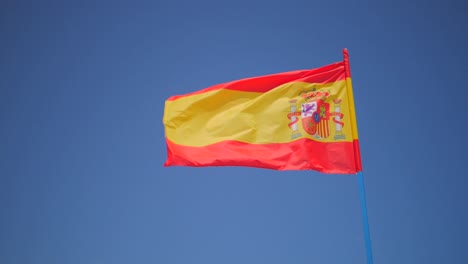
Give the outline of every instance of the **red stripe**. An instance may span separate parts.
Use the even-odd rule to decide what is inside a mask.
[[[263,168],[278,170],[315,170],[324,173],[349,174],[354,174],[361,170],[360,165],[357,168],[358,161],[361,158],[355,155],[360,152],[354,148],[359,145],[357,141],[351,142],[322,143],[309,139],[301,139],[288,143],[256,144],[251,144],[235,141],[225,141],[202,147],[189,147],[176,144],[166,139],[167,143],[168,158],[164,166],[192,166],[196,167],[213,166],[243,166]]]
[[[329,135],[329,127],[328,120],[326,120],[325,123],[325,127],[326,139]]]
[[[343,49],[344,61],[345,71],[346,77],[351,77],[350,67],[349,62],[349,54],[347,49],[345,49],[347,48]]]
[[[330,83],[346,79],[344,62],[339,62],[315,69],[293,71],[263,76],[261,76],[244,79],[234,81],[217,85],[191,93],[183,95],[178,95],[170,97],[167,101],[172,101],[177,99],[183,97],[204,93],[215,90],[224,89],[248,92],[256,92],[263,93],[273,89],[283,84],[291,82],[304,82],[322,84]]]
[[[328,137],[327,130],[327,120],[324,120],[323,125],[323,132],[324,138]]]
[[[355,140],[353,141],[354,145],[354,156],[356,157],[355,162],[355,167],[356,167],[358,171],[362,171],[362,165],[360,149],[360,145],[358,140]]]
[[[326,120],[326,133],[327,137],[326,135],[327,138],[330,134],[329,126],[329,122],[330,121]]]
[[[329,135],[328,128],[328,122],[326,119],[325,121],[324,124],[325,122],[325,127],[324,128],[325,132],[323,133],[325,133],[325,137],[326,139]]]

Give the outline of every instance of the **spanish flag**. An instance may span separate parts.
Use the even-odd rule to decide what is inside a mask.
[[[165,166],[244,166],[282,170],[315,170],[323,173],[352,174],[362,171],[360,155],[355,110],[347,50],[344,49],[344,60],[319,68],[287,72],[238,80],[217,85],[188,94],[173,96],[166,100],[163,121],[165,129],[168,156]]]

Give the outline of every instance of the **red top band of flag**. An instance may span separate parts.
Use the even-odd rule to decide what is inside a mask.
[[[244,166],[282,170],[313,170],[325,173],[352,174],[362,171],[354,103],[347,50],[344,50],[344,60],[320,68],[287,72],[238,80],[217,85],[188,94],[170,97],[166,102],[163,121],[165,128],[168,158],[164,166]]]

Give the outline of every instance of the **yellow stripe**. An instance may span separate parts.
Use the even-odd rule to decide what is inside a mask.
[[[352,82],[350,77],[347,77],[346,80],[346,85],[348,97],[349,106],[349,110],[351,119],[352,134],[354,139],[358,139],[357,121],[355,111],[354,97],[353,93]]]
[[[329,95],[325,102],[330,103],[330,113],[335,111],[334,99],[341,99],[340,108],[344,116],[341,120],[345,124],[341,131],[347,139],[339,141],[351,142],[354,138],[350,118],[354,118],[354,104],[347,92],[347,81],[338,81],[333,83],[323,84],[315,84],[299,82],[284,84],[266,93],[245,92],[222,89],[180,98],[173,101],[166,101],[165,110],[163,121],[166,129],[166,137],[174,143],[189,146],[203,146],[226,140],[234,140],[249,143],[261,144],[266,143],[283,143],[290,142],[296,139],[293,134],[301,133],[301,138],[307,137],[322,142],[335,142],[336,125],[332,120],[336,117],[331,116],[329,121],[330,136],[325,139],[318,139],[308,134],[303,128],[300,115],[298,116],[297,131],[293,131],[288,125],[292,121],[287,118],[291,110],[290,100],[297,100],[296,111],[301,111],[301,104],[305,102],[304,98],[298,94],[304,91],[310,91],[314,88],[318,91],[328,91]]]

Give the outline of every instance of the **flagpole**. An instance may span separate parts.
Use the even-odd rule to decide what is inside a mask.
[[[363,175],[362,172],[358,172],[359,187],[360,193],[360,198],[362,211],[363,225],[364,230],[365,240],[367,259],[367,263],[369,264],[373,264],[373,258],[371,242],[368,218],[366,200],[364,181]]]
[[[360,198],[362,213],[365,241],[367,261],[367,264],[373,264],[373,257],[372,250],[369,227],[368,218],[366,198],[365,191],[364,180],[362,172],[362,167],[359,146],[357,127],[357,123],[355,113],[353,113],[350,115],[352,126],[352,131],[355,147],[354,153],[356,160],[355,159],[356,164],[355,164],[358,171],[358,177],[360,194]],[[355,111],[354,100],[351,78],[348,50],[345,48],[343,51],[346,80],[346,85],[349,103],[351,111]]]

